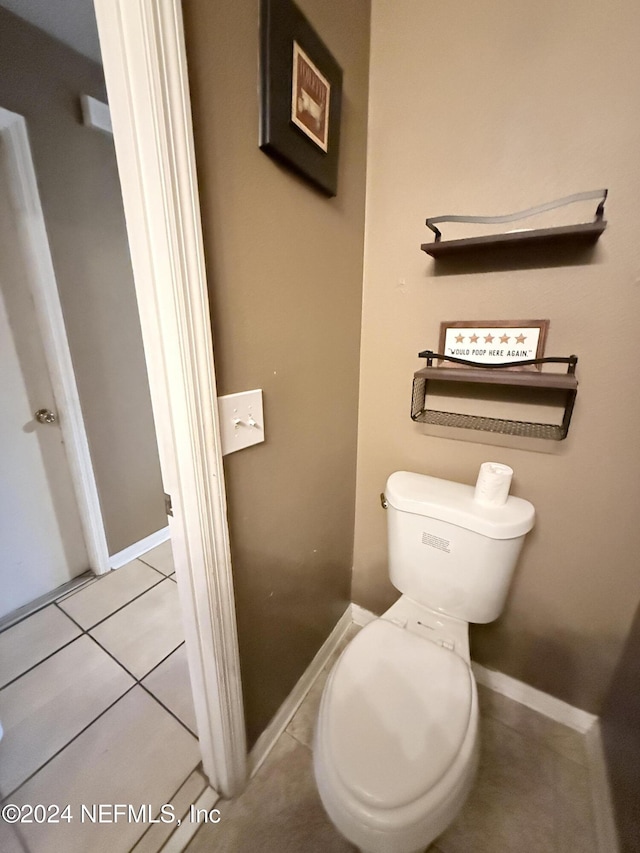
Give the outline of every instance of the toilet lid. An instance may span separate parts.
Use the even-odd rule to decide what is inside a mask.
[[[468,665],[458,655],[383,619],[378,619],[362,630],[348,646],[335,668],[325,701],[324,732],[332,762],[344,785],[362,802],[381,808],[394,808],[413,802],[434,786],[451,766],[460,749],[469,726],[472,695],[472,677]]]

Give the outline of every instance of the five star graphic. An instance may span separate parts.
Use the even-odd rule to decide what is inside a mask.
[[[516,336],[511,336],[504,333],[498,337],[501,345],[508,344],[512,337],[513,337],[515,344],[524,344],[527,338],[528,337],[521,333]],[[479,341],[480,337],[483,337],[486,344],[493,344],[496,339],[490,332],[481,336],[474,332],[467,338],[471,344],[475,344]],[[465,336],[460,333],[458,333],[455,338],[456,343],[461,344],[465,341]]]

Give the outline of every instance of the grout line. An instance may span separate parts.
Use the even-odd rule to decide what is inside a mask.
[[[12,797],[25,785],[50,763],[86,731],[110,710],[138,685],[133,684],[120,696],[108,706],[89,723],[78,732],[62,747],[51,756],[14,789],[4,796],[1,802],[5,802]]]
[[[185,645],[186,641],[183,639],[180,643],[167,654],[156,664],[143,676],[137,680],[142,681],[145,679],[155,670],[177,651],[181,646]]]
[[[143,683],[139,681],[139,686],[144,690],[169,714],[178,722],[199,742],[197,735],[172,711]]]
[[[141,681],[145,679],[150,675],[180,648],[187,642],[183,640],[170,652],[164,657],[156,664],[143,676],[139,680]]]
[[[122,668],[130,677],[134,679],[135,684],[139,684],[139,679],[128,669],[124,665],[120,660],[119,660],[94,637],[91,634],[87,633],[86,634],[98,647],[102,651]]]
[[[111,658],[133,678],[135,682],[149,692],[148,688],[142,684],[142,681],[163,663],[179,648],[186,643],[183,639],[179,644],[166,655],[146,673],[142,676],[138,677],[132,672],[111,652],[94,637],[87,632],[87,636],[97,644],[99,648],[107,654]]]
[[[112,659],[139,685],[144,688],[148,693],[152,692],[141,682],[145,679],[160,666],[187,641],[183,640],[160,660],[147,672],[143,676],[138,677],[125,666],[119,658],[118,658],[110,651],[95,637],[86,630],[82,633],[87,636],[103,651]],[[195,733],[193,732],[183,723],[187,729],[196,737]],[[164,707],[163,703],[154,696],[160,704]],[[165,709],[170,713],[173,713],[167,708]]]
[[[87,636],[106,654],[115,662],[133,679],[134,683],[128,687],[126,691],[71,738],[60,749],[44,762],[26,779],[2,799],[6,800],[13,795],[84,732],[126,695],[138,685],[149,695],[169,714],[178,722],[198,741],[197,735],[178,717],[168,708],[142,683],[142,679],[138,678],[131,672],[111,653],[100,644],[88,631],[82,629],[82,635],[75,638],[71,642],[78,640],[83,636]],[[151,670],[142,677],[144,679],[158,666],[162,663],[182,645],[183,641],[167,655]],[[49,657],[61,650],[60,648]],[[32,669],[40,664],[36,664]]]
[[[142,562],[159,572],[163,574],[164,574],[161,570],[149,563],[143,558],[150,552],[144,552],[146,553],[137,558],[135,558]],[[163,576],[168,577],[168,574]],[[175,570],[175,566],[173,570],[174,572]],[[169,541],[171,540],[167,540],[165,541]],[[160,543],[163,544],[165,543]]]
[[[75,626],[79,628],[83,634],[87,633],[86,629],[81,626],[75,619],[64,611],[59,605],[57,601],[52,605],[55,607],[72,622]]]
[[[77,635],[31,666],[26,669],[6,683],[0,687],[0,693],[24,676],[29,673],[61,651],[63,650],[82,637],[84,633],[83,631],[80,635]]]
[[[204,791],[208,785],[208,781],[201,769],[202,763],[200,762],[183,780],[171,796],[167,798],[167,803],[172,803],[178,796],[180,792],[192,775],[197,772],[202,778]],[[133,853],[136,847],[155,825],[151,822],[143,833],[136,841],[129,853]],[[178,816],[181,818],[190,810],[190,803],[185,812]],[[173,832],[173,829],[161,845],[163,846]],[[153,816],[156,818],[162,813],[159,811]],[[201,796],[201,793],[196,796]]]
[[[151,672],[167,660],[180,646],[184,645],[184,640],[174,649],[170,652],[150,670],[146,674],[139,678],[133,673],[117,658],[107,649],[100,644],[98,640],[89,634],[87,634],[98,646],[102,650],[118,664],[135,682],[135,686],[139,686],[160,704],[162,708],[173,717],[191,734],[198,740],[197,735],[149,689],[143,682]]]
[[[0,802],[5,801],[14,795],[104,715],[136,687],[140,687],[168,714],[172,717],[190,734],[198,741],[197,735],[142,682],[184,644],[184,639],[140,678],[136,677],[126,666],[98,641],[90,632],[121,610],[165,581],[172,579],[153,566],[143,563],[160,575],[160,579],[155,583],[87,629],[61,607],[58,600],[54,600],[45,607],[54,606],[79,629],[80,633],[8,682],[0,688],[0,692],[73,643],[85,636],[89,637],[94,644],[117,664],[134,682],[116,699],[71,738],[59,749],[38,767],[12,791],[0,798]],[[177,794],[196,768],[194,768],[185,778],[173,796]],[[35,614],[31,613],[7,628],[13,627]],[[60,601],[72,596],[68,595],[61,597]],[[204,778],[204,790],[208,786]]]
[[[160,585],[163,581],[167,579],[164,575],[162,579],[156,582],[135,596],[124,604],[118,607],[109,614],[87,628],[83,628],[79,624],[83,631],[87,632],[94,629],[105,622],[114,615],[122,610],[151,590]],[[60,606],[61,611],[66,615],[70,615]]]
[[[161,575],[161,579],[149,587],[96,623],[88,628],[83,627],[76,619],[65,611],[60,605],[57,599],[45,607],[55,607],[79,629],[82,633],[74,637],[28,668],[23,671],[8,682],[0,687],[0,692],[31,671],[77,640],[83,635],[90,636],[94,641],[98,642],[89,632],[99,626],[113,615],[123,609],[134,601],[141,597],[147,592],[161,584],[163,580],[171,579],[156,570]],[[184,640],[174,650],[167,655],[147,673],[147,676],[151,672],[184,643]],[[109,655],[118,663],[137,681],[140,681],[123,666],[119,660],[112,655]],[[22,621],[35,614],[28,614]],[[71,594],[62,598],[61,601],[71,596]],[[98,643],[103,650],[108,651],[99,643]],[[19,622],[11,626],[12,627],[21,623]],[[99,580],[99,577],[94,580]]]
[[[154,566],[149,563],[145,562],[142,558],[137,558],[136,557],[137,561],[141,562],[146,566],[152,569],[162,576],[165,579],[169,576],[164,574],[161,570]]]

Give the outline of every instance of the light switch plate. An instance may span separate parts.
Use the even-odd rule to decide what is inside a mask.
[[[218,397],[218,405],[222,444],[222,454],[226,455],[264,441],[264,423],[262,393],[261,388],[248,391]]]

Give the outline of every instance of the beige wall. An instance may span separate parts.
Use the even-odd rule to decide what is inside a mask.
[[[232,550],[248,736],[252,743],[285,699],[349,602],[353,544],[357,399],[362,278],[368,74],[369,3],[364,0],[306,0],[299,4],[345,71],[338,197],[329,200],[258,150],[258,0],[185,0],[183,5],[205,243],[211,296],[219,393],[224,394],[259,387],[264,391],[266,442],[225,458]]]
[[[638,233],[640,122],[640,7],[632,0],[559,4],[550,0],[498,0],[492,3],[373,0],[366,241],[353,599],[380,613],[397,595],[386,576],[385,517],[377,499],[389,473],[402,468],[473,484],[481,461],[499,460],[515,468],[514,493],[534,502],[538,521],[526,545],[503,617],[492,625],[471,629],[474,658],[585,709],[597,712],[638,602],[638,553],[640,548],[637,367],[640,362],[640,255]],[[436,346],[442,319],[550,318],[547,355],[578,354],[579,395],[567,442],[533,450],[510,438],[499,447],[481,444],[481,433],[464,441],[430,435],[409,420],[410,387],[419,349]],[[497,270],[472,265],[442,276],[418,246],[428,240],[424,217],[448,213],[503,214],[579,191],[606,186],[611,190],[606,213],[610,223],[593,258],[558,267],[542,256],[528,268]]]
[[[106,529],[110,553],[114,554],[166,525],[159,465],[143,350],[112,137],[84,127],[81,122],[79,98],[82,93],[107,101],[101,67],[0,8],[0,51],[3,68],[0,78],[0,105],[25,117],[27,124],[57,280]]]

